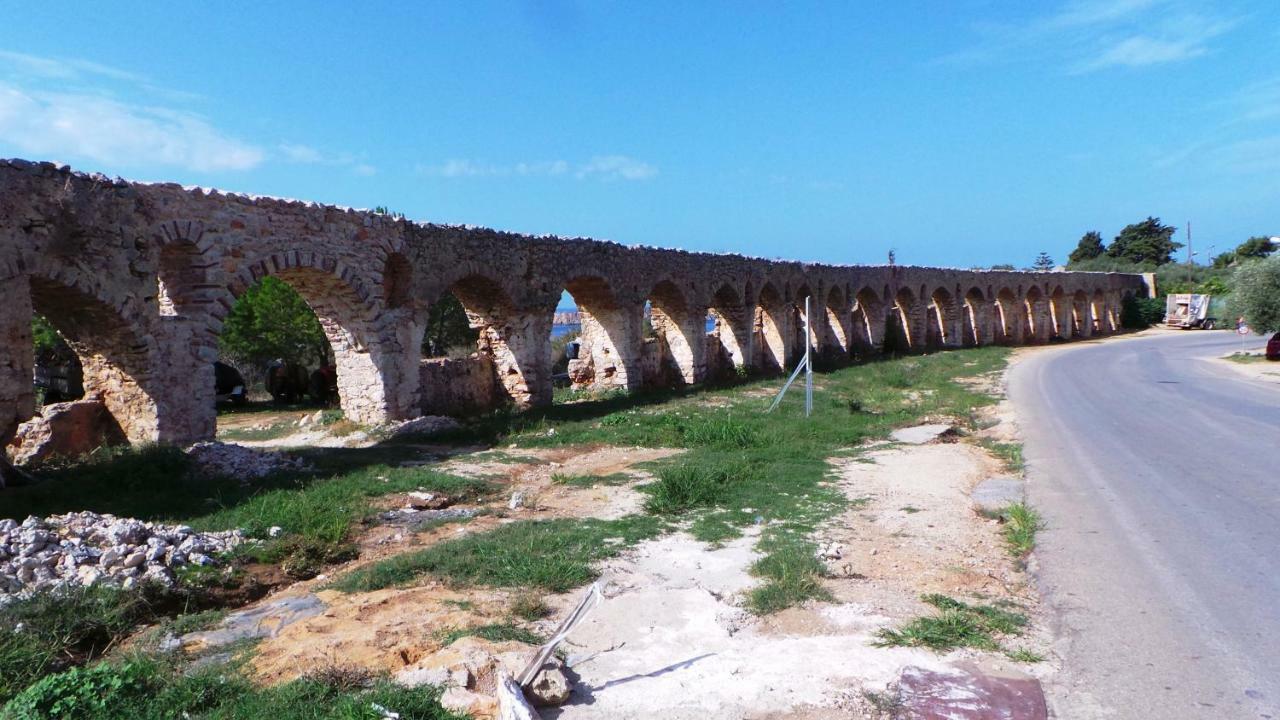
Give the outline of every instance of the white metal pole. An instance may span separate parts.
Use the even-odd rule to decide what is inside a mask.
[[[806,386],[805,409],[806,418],[810,416],[812,411],[812,395],[813,389],[811,355],[811,316],[810,312],[811,296],[806,296],[805,301],[805,353],[804,360],[806,376]]]

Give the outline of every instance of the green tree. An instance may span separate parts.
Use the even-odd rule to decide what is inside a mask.
[[[269,275],[247,290],[233,306],[224,324],[219,343],[222,355],[235,363],[246,363],[261,368],[276,358],[311,366],[328,362],[329,343],[315,314],[300,295],[288,283]]]
[[[1280,254],[1275,254],[1263,260],[1241,264],[1234,272],[1232,301],[1235,311],[1244,316],[1248,324],[1257,332],[1268,333],[1280,332]]]
[[[1106,251],[1110,257],[1122,258],[1134,263],[1161,265],[1171,262],[1173,252],[1184,246],[1171,240],[1177,229],[1172,226],[1162,225],[1157,217],[1148,217],[1145,221],[1125,226]]]
[[[1106,252],[1102,237],[1098,231],[1090,231],[1083,235],[1078,244],[1076,249],[1072,251],[1069,257],[1069,265],[1101,256]]]
[[[1250,238],[1236,248],[1234,252],[1235,258],[1240,260],[1251,259],[1265,258],[1271,255],[1277,249],[1272,244],[1271,238],[1266,237],[1256,236]]]
[[[1012,264],[995,264],[997,265],[992,265],[989,269],[993,271],[1014,271],[1016,267]]]
[[[463,305],[453,294],[447,293],[429,308],[427,327],[424,336],[421,350],[423,357],[444,357],[449,355],[451,350],[464,349],[469,353],[474,351],[478,338],[478,331],[471,327]]]
[[[1229,267],[1236,261],[1236,254],[1232,251],[1227,251],[1212,258],[1212,267],[1220,269]]]
[[[1042,272],[1053,270],[1055,262],[1047,252],[1041,251],[1036,258],[1032,266],[1032,270]]]

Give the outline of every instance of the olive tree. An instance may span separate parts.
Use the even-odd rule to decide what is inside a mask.
[[[1255,331],[1263,333],[1271,333],[1280,332],[1280,254],[1276,254],[1266,259],[1243,264],[1236,269],[1233,278],[1233,305]]]

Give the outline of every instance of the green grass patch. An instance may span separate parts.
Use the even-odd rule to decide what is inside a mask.
[[[1020,475],[1025,469],[1025,463],[1023,455],[1023,446],[1019,443],[1007,443],[984,439],[977,440],[977,444],[1002,461],[1007,472]]]
[[[498,623],[466,628],[458,628],[446,630],[436,634],[441,644],[446,646],[461,638],[473,636],[493,642],[517,641],[533,645],[540,645],[546,641],[545,637],[524,628],[508,623]]]
[[[1226,357],[1227,360],[1242,364],[1250,364],[1267,362],[1265,355],[1261,354],[1245,353],[1236,352]]]
[[[131,633],[138,624],[156,620],[164,607],[175,601],[174,597],[166,597],[158,587],[147,585],[134,590],[124,590],[107,586],[72,586],[11,601],[0,608],[0,704],[9,699],[42,676],[103,655]]]
[[[0,710],[1,720],[87,719],[102,720],[166,720],[188,717],[204,720],[256,720],[269,717],[273,720],[381,720],[386,717],[376,706],[395,712],[404,720],[463,720],[439,706],[439,690],[428,686],[408,690],[381,678],[355,684],[336,674],[321,674],[273,687],[259,687],[248,680],[233,663],[184,673],[166,658],[134,656],[116,661],[99,663],[47,676],[23,691]]]
[[[588,488],[601,485],[606,486],[618,486],[627,484],[633,481],[635,477],[623,472],[618,472],[607,475],[571,475],[560,473],[552,474],[552,481],[557,484],[575,487]]]
[[[754,612],[761,615],[773,613],[811,599],[828,600],[830,595],[820,582],[825,573],[825,568],[815,555],[816,547],[810,542],[794,542],[778,548],[755,563],[752,568],[753,574],[766,579],[765,583],[751,590],[748,596],[748,607]]]
[[[488,532],[447,541],[422,550],[393,557],[356,570],[336,580],[331,587],[348,592],[362,592],[411,583],[422,576],[433,576],[458,585],[480,585],[498,587],[538,588],[552,592],[563,592],[587,583],[598,576],[593,563],[616,555],[624,548],[661,533],[665,526],[653,517],[629,516],[614,521],[560,519],[544,521],[524,521],[508,524]]]
[[[875,644],[880,647],[908,646],[925,647],[940,652],[964,647],[991,651],[1000,650],[1000,637],[1021,635],[1028,622],[1024,615],[991,605],[973,605],[938,594],[928,594],[921,599],[939,611],[937,615],[917,618],[898,629],[883,629],[878,632]]]
[[[1037,532],[1043,528],[1043,522],[1039,514],[1025,503],[1016,503],[1008,506],[1001,513],[1001,519],[1003,524],[1002,533],[1011,554],[1017,559],[1022,559],[1031,553],[1034,548]]]

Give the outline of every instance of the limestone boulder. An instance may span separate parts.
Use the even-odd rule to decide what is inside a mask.
[[[125,434],[100,399],[88,398],[82,400],[48,405],[42,408],[39,414],[21,424],[5,451],[15,465],[34,465],[57,457],[72,458],[81,456],[106,445],[122,444],[126,442]]]

